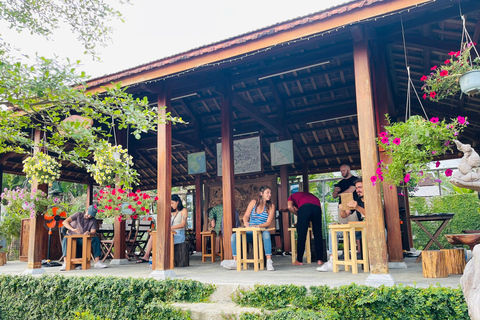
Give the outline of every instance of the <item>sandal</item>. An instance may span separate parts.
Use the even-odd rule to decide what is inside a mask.
[[[141,258],[137,261],[135,262],[137,263],[148,263],[149,261],[142,258]]]

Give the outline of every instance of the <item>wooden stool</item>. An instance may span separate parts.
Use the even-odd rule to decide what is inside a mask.
[[[305,252],[307,263],[311,264],[311,237],[313,232],[311,227],[309,227],[307,233],[307,235],[305,245]],[[290,233],[291,243],[291,248],[292,262],[293,264],[296,260],[296,242],[295,240],[296,228],[287,228]]]
[[[66,235],[67,241],[66,268],[66,272],[71,270],[74,269],[76,264],[82,264],[82,270],[90,269],[91,265],[91,241],[92,237],[90,235],[81,234],[77,235]],[[77,248],[77,242],[78,238],[82,240],[82,258],[76,258]]]
[[[456,248],[452,249],[442,249],[440,250],[445,252],[445,262],[448,274],[463,274],[464,269],[466,265],[465,252],[466,251],[462,248]]]
[[[216,255],[215,252],[216,239],[216,235],[215,231],[211,230],[212,231],[205,231],[201,232],[202,242],[202,262],[205,262],[207,257],[211,257],[211,262],[215,262]],[[211,253],[209,255],[207,252],[207,238],[210,238],[211,249]]]
[[[369,272],[368,255],[366,232],[366,222],[351,222],[347,224],[333,225],[329,225],[332,240],[333,272],[339,272],[339,265],[345,265],[345,271],[349,271],[352,266],[352,274],[358,274],[358,264],[363,264],[364,268],[364,272]],[[355,231],[361,231],[362,235],[362,249],[363,259],[357,259],[356,250],[356,242]],[[343,232],[344,246],[344,261],[338,260],[338,247],[337,232]]]
[[[442,278],[447,277],[448,273],[447,272],[447,267],[445,262],[446,260],[446,255],[445,251],[437,250],[429,250],[427,251],[422,251],[422,261],[423,277],[432,278]]]
[[[242,263],[245,270],[248,268],[247,263],[253,263],[255,272],[264,269],[264,256],[262,232],[268,229],[263,228],[253,227],[246,227],[244,228],[235,228],[231,231],[236,232],[237,266],[237,272],[242,270]],[[247,259],[247,241],[246,232],[250,231],[253,233],[253,259]]]
[[[224,259],[223,242],[223,236],[224,235],[220,234],[217,236],[219,239],[220,248],[219,253],[215,253],[217,254],[215,255],[220,257],[220,261],[223,261]]]

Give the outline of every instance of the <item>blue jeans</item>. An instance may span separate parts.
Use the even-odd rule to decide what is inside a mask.
[[[272,253],[271,236],[269,232],[267,231],[263,231],[262,234],[263,243],[264,247],[265,255],[271,255]],[[232,234],[231,239],[232,250],[232,254],[235,258],[236,254],[236,234]],[[247,243],[249,242],[253,242],[253,232],[249,231],[251,232],[246,232]]]
[[[185,241],[185,230],[183,229],[177,229],[176,231],[177,233],[173,235],[174,239],[174,244],[184,243]]]
[[[92,243],[91,243],[93,251],[94,258],[100,257],[101,255],[100,241],[98,237],[94,236],[91,240]],[[67,248],[67,242],[68,240],[65,236],[62,240],[62,250],[63,256],[65,256],[66,258]],[[82,238],[77,240],[77,245],[82,246],[83,242]]]

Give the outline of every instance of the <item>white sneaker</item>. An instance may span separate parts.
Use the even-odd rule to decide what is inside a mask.
[[[59,270],[60,271],[66,271],[66,263],[63,263],[63,264]]]
[[[316,269],[316,270],[320,272],[324,272],[333,271],[333,260],[331,259],[329,259],[328,262],[325,263]]]
[[[76,268],[75,266],[75,270],[82,270],[82,265],[78,265]]]
[[[232,270],[236,270],[237,268],[237,261],[235,260],[224,260],[221,262],[221,266],[227,269]]]
[[[273,265],[273,261],[270,259],[268,259],[267,262],[267,271],[274,271],[275,269]]]
[[[107,268],[107,265],[104,264],[100,261],[98,261],[98,262],[94,264],[94,268]]]

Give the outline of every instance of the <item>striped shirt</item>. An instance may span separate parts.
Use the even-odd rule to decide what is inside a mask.
[[[258,213],[256,212],[256,208],[257,206],[255,205],[252,210],[250,217],[250,219],[249,224],[257,226],[263,224],[267,222],[268,216],[267,208],[266,205],[262,213]]]

